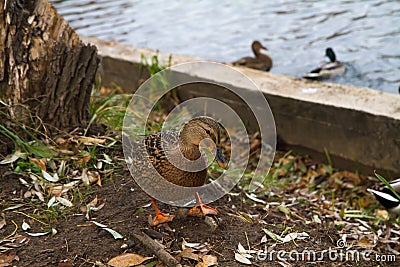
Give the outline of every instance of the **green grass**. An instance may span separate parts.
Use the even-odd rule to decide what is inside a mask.
[[[88,126],[85,131],[85,135],[90,127],[93,123],[103,124],[113,130],[122,131],[123,121],[131,99],[132,99],[133,94],[117,93],[122,91],[122,89],[115,85],[111,87],[111,95],[101,95],[101,81],[95,85],[92,94],[89,109],[91,116]],[[158,58],[158,54],[156,54],[148,61],[146,57],[142,54],[142,63],[141,65],[147,69],[151,76],[153,76],[166,68],[161,66]],[[167,77],[160,79],[156,79],[157,83],[153,86],[161,86],[166,89],[168,85]],[[149,127],[152,130],[159,130],[161,125],[155,125],[154,120]],[[160,111],[161,107],[159,103],[155,107],[154,111]],[[168,67],[171,63],[171,58],[170,56]],[[145,118],[137,118],[141,120]]]
[[[327,159],[328,163],[327,165],[324,165],[324,167],[329,174],[332,174],[333,172],[333,165],[332,160],[329,153],[328,149],[324,147],[324,153]]]
[[[103,124],[113,130],[121,131],[124,117],[126,112],[127,107],[131,99],[132,95],[130,94],[115,94],[108,96],[102,96],[100,93],[100,87],[96,87],[92,92],[91,101],[89,107],[89,111],[91,115],[91,118],[87,127],[85,131],[85,135],[93,123]]]
[[[397,198],[400,199],[400,197],[399,193],[394,190],[394,189],[386,179],[382,176],[375,172],[375,176],[384,184],[388,187]]]
[[[11,140],[14,144],[14,152],[19,150],[25,153],[31,154],[43,158],[50,158],[56,155],[58,153],[53,150],[50,146],[43,144],[44,143],[34,136],[34,134],[29,131],[24,125],[20,123],[15,123],[16,127],[20,128],[23,132],[28,133],[26,134],[34,140],[30,141],[27,141],[20,137],[14,130],[6,128],[3,124],[0,124],[0,134],[6,137]],[[7,119],[11,120],[11,116],[6,116]]]

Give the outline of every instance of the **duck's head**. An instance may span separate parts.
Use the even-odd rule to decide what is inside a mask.
[[[336,60],[336,56],[332,48],[328,47],[326,50],[325,56],[327,56],[329,58],[331,62],[335,62]]]
[[[262,49],[269,50],[260,43],[262,42],[260,42],[256,40],[257,41],[253,41],[252,45],[252,49],[255,54],[256,54]]]
[[[189,149],[198,149],[200,144],[202,141],[210,152],[212,152],[219,166],[227,170],[227,162],[222,153],[220,147],[220,142],[221,126],[218,122],[211,118],[206,116],[202,116],[193,119],[187,122],[183,127],[180,133],[179,140],[180,146]]]

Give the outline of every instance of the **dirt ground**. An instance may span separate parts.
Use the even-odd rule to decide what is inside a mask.
[[[84,196],[80,202],[73,204],[78,207],[88,203],[97,196],[99,205],[104,204],[101,209],[91,213],[90,221],[82,214],[66,213],[65,217],[50,219],[49,225],[44,225],[29,215],[35,213],[36,201],[27,202],[23,197],[27,189],[18,178],[27,178],[22,174],[17,174],[7,165],[0,165],[0,203],[4,225],[0,227],[0,248],[9,248],[2,252],[0,266],[112,266],[106,264],[113,258],[125,253],[134,253],[138,255],[152,257],[137,266],[165,266],[154,257],[154,252],[133,237],[134,230],[139,229],[164,246],[165,251],[174,257],[184,266],[398,266],[399,256],[395,256],[396,262],[385,257],[385,261],[378,262],[376,255],[385,256],[394,254],[400,247],[394,238],[391,242],[377,238],[373,243],[371,238],[387,225],[397,229],[398,225],[393,220],[389,222],[379,221],[368,230],[360,228],[368,226],[352,218],[346,220],[326,206],[332,201],[325,198],[324,194],[313,194],[301,180],[295,179],[283,188],[275,188],[267,195],[258,196],[252,200],[241,187],[237,187],[229,194],[211,204],[220,212],[212,221],[219,223],[215,231],[201,218],[183,217],[157,227],[151,227],[148,222],[148,216],[154,214],[149,198],[135,183],[126,167],[113,168],[110,178],[103,180],[101,186],[82,187],[80,191]],[[267,232],[270,231],[282,237],[289,233],[307,233],[306,238],[294,238],[288,242],[274,240]],[[338,258],[340,252],[350,251],[358,253],[372,251],[368,259]],[[108,232],[91,223],[91,220],[105,225],[122,235],[123,239],[116,239]],[[289,258],[281,251],[292,252],[314,251],[318,254],[308,254],[302,258]],[[49,227],[57,230],[56,235],[30,236],[26,232],[42,232]],[[160,209],[172,213],[177,213],[177,208],[159,202]],[[350,245],[339,245],[345,234]],[[25,231],[20,227],[25,221],[32,228]],[[346,195],[337,195],[336,200],[346,202]],[[113,153],[113,157],[122,157],[117,147]],[[250,260],[251,264],[241,263],[243,255]],[[4,241],[5,237],[15,240],[7,245]],[[204,255],[213,256],[206,259]],[[267,254],[260,254],[261,250]],[[365,194],[365,188],[361,191]]]

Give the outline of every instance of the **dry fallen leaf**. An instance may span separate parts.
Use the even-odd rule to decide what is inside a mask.
[[[373,242],[370,240],[365,236],[363,237],[357,242],[356,246],[365,247],[371,247],[373,246]]]
[[[104,139],[95,138],[91,137],[82,136],[78,138],[79,141],[83,143],[88,145],[99,144],[105,144],[106,140]]]
[[[95,221],[90,221],[102,229],[110,233],[114,238],[115,239],[123,239],[123,236],[114,230],[109,228],[105,225],[102,224]]]
[[[23,153],[19,150],[21,149],[16,149],[16,150],[13,154],[7,155],[1,162],[0,160],[0,164],[9,164],[14,162],[20,158],[24,158],[26,157],[26,153]]]
[[[89,185],[90,184],[87,172],[87,168],[84,168],[82,171],[81,179],[85,185]]]
[[[57,137],[55,140],[55,143],[59,145],[65,145],[63,144],[67,143],[67,139],[66,141],[65,139],[61,137]]]
[[[35,190],[31,190],[32,193],[38,197],[40,201],[44,202],[45,200],[43,194],[40,192]]]
[[[101,177],[99,173],[97,179],[96,184],[101,187],[102,186]]]
[[[10,266],[14,265],[12,263],[14,260],[19,261],[19,257],[16,255],[12,253],[8,254],[0,254],[0,266]]]
[[[42,174],[43,178],[45,178],[47,180],[51,182],[58,182],[59,178],[57,173],[53,174],[55,175],[50,175],[49,173],[42,169]]]
[[[50,193],[53,197],[55,196],[60,197],[62,193],[62,189],[56,189],[52,188],[51,190],[50,188]]]
[[[251,261],[241,254],[236,252],[235,253],[235,257],[236,261],[237,261],[244,264],[250,265],[252,264]]]
[[[197,261],[199,261],[199,255],[192,252],[196,251],[195,249],[191,248],[185,248],[184,250],[179,253],[179,254],[182,258],[191,259]]]
[[[81,182],[79,181],[73,181],[66,184],[54,184],[54,186],[52,186],[50,190],[50,194],[54,196],[59,197],[64,193],[68,192],[69,190],[73,188],[78,184]]]
[[[88,178],[88,180],[90,184],[96,183],[97,184],[100,186],[101,186],[101,180],[99,184],[100,177],[100,174],[98,172],[94,171],[89,171],[87,172]]]
[[[95,207],[97,205],[98,201],[98,196],[96,195],[94,199],[89,203],[86,205],[89,207]]]
[[[196,263],[196,267],[207,267],[217,265],[218,261],[216,256],[210,255],[202,255],[200,258],[201,260],[202,261],[197,264]]]
[[[46,160],[43,159],[29,158],[30,162],[32,163],[41,169],[41,170],[46,171]]]
[[[48,208],[49,208],[55,204],[56,198],[55,196],[52,196],[48,202],[47,204]]]
[[[138,265],[147,260],[152,258],[153,257],[148,257],[142,256],[138,254],[130,253],[125,253],[127,254],[122,254],[111,259],[108,263],[110,265],[114,267],[126,267]]]
[[[287,234],[283,239],[284,244],[286,242],[292,241],[296,239],[298,240],[302,240],[306,239],[310,237],[308,233],[304,232],[299,232],[301,233],[295,232]]]
[[[91,158],[91,155],[89,154],[87,155],[79,158],[76,160],[80,163],[88,163]]]
[[[388,221],[390,217],[388,212],[387,210],[379,209],[377,210],[376,211],[376,218],[383,219],[381,220]]]
[[[29,236],[37,237],[47,235],[51,233],[49,232],[45,232],[31,233],[27,232],[26,234],[31,235]]]
[[[182,250],[185,250],[185,248],[192,248],[198,250],[199,250],[205,247],[205,244],[197,243],[189,243],[185,241],[187,240],[183,239],[182,246]]]
[[[64,206],[68,207],[72,207],[73,205],[73,203],[67,199],[62,197],[56,197],[56,200]]]

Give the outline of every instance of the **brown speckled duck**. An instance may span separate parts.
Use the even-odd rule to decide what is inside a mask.
[[[260,49],[264,49],[267,50],[267,48],[262,45],[259,41],[253,41],[251,47],[255,57],[244,57],[236,61],[232,62],[233,65],[240,66],[244,66],[255,69],[264,71],[268,71],[272,68],[273,64],[272,59],[267,55],[262,53]]]
[[[206,143],[207,147],[213,154],[219,166],[225,169],[227,168],[227,163],[220,149],[220,134],[221,128],[220,124],[210,117],[201,116],[191,120],[185,124],[180,132],[174,131],[167,131],[159,132],[148,135],[143,139],[143,143],[147,151],[147,157],[161,176],[166,180],[177,185],[187,187],[196,187],[204,185],[207,181],[207,169],[204,160],[197,161],[204,165],[199,171],[193,172],[178,168],[171,163],[169,159],[173,160],[174,157],[179,158],[182,154],[188,161],[184,164],[193,164],[194,160],[201,158],[201,153],[199,147],[201,141],[210,139],[215,143],[215,147],[210,143]],[[202,203],[198,194],[196,192],[196,197],[197,205],[189,210],[189,215],[201,217],[210,214],[217,214],[217,210]],[[160,211],[154,198],[152,198],[152,203],[156,212],[156,216],[152,222],[153,226],[170,221],[174,218],[174,215],[167,214]],[[143,160],[143,163],[140,159],[134,164],[145,165],[147,160]],[[142,172],[145,177],[148,166],[144,166]]]

